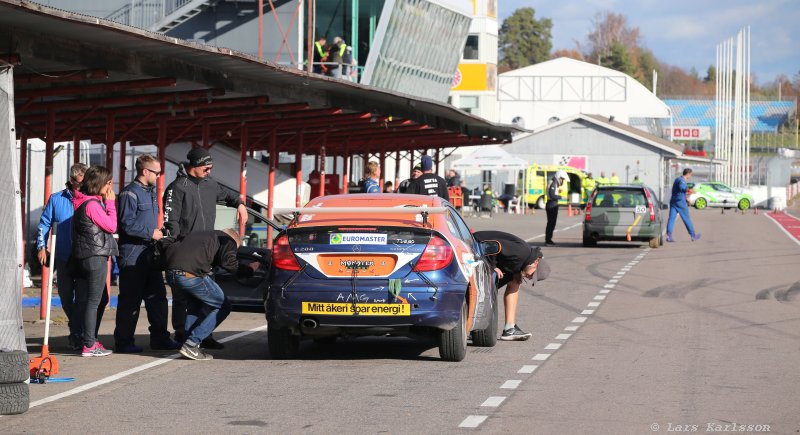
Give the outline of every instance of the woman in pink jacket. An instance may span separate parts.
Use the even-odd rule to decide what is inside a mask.
[[[83,319],[83,343],[82,356],[87,357],[106,356],[113,353],[105,348],[97,339],[99,320],[98,312],[105,292],[109,257],[118,255],[117,243],[112,236],[117,227],[117,218],[111,171],[101,166],[92,166],[86,172],[80,190],[76,192],[73,201],[75,211],[72,222],[73,237],[72,256],[77,262],[76,300],[79,314]]]

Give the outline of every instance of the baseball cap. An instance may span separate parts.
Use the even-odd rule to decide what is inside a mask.
[[[422,172],[422,168],[421,164],[416,164],[412,169],[412,170],[416,170]]]
[[[198,167],[202,166],[213,165],[213,160],[209,152],[205,148],[199,147],[190,150],[187,154],[187,158],[189,162],[189,167]]]

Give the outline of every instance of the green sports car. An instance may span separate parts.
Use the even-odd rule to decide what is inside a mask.
[[[703,209],[707,207],[716,207],[731,208],[736,207],[741,210],[748,210],[753,204],[753,199],[751,195],[735,190],[720,182],[699,182],[697,183],[688,183],[687,186],[690,190],[688,198],[688,203],[698,209]]]

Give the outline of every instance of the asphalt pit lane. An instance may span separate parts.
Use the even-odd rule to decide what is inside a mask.
[[[229,425],[238,426],[247,426],[264,427],[268,426],[268,423],[260,420],[246,420],[242,421],[232,421],[228,423]]]

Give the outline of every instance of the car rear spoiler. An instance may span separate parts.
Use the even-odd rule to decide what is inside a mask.
[[[300,214],[362,214],[366,213],[377,214],[401,214],[416,213],[421,214],[423,220],[422,224],[427,224],[427,216],[430,214],[444,214],[448,211],[448,207],[440,207],[413,206],[409,207],[315,207],[293,208],[277,208],[273,209],[273,214],[288,214],[295,215],[295,221]]]

